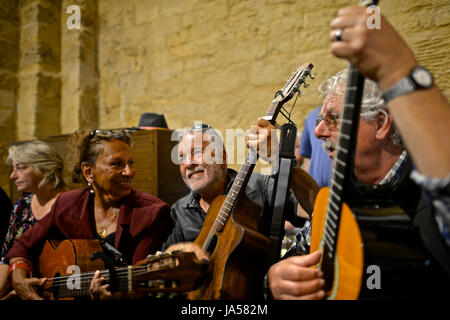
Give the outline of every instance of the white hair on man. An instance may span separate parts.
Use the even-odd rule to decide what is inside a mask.
[[[184,137],[189,136],[194,136],[194,150],[202,150],[203,154],[203,161],[208,164],[223,164],[224,162],[223,153],[225,149],[223,142],[222,136],[219,131],[216,130],[207,124],[201,122],[195,121],[193,127],[175,130],[172,135],[172,141],[177,141],[181,142]],[[178,147],[177,145],[172,152],[172,161],[177,164],[183,159],[178,159],[178,152],[175,154]],[[204,142],[208,142],[206,146],[204,146]]]
[[[378,120],[379,114],[383,114],[385,121],[388,121],[388,109],[382,97],[382,93],[377,84],[373,81],[366,78],[364,82],[364,87],[361,104],[361,110],[360,115],[367,123]],[[335,75],[324,81],[319,86],[319,91],[322,97],[324,97],[330,94],[337,96],[344,95],[346,87],[348,74],[347,69],[343,69]],[[401,136],[394,123],[392,125],[391,139],[393,144],[398,145],[402,145]]]

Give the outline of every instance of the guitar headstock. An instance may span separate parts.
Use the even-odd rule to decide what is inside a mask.
[[[302,85],[306,88],[310,85],[306,81],[308,75],[312,79],[314,79],[314,76],[312,76],[311,71],[314,66],[310,63],[305,63],[298,68],[291,76],[291,78],[287,81],[285,85],[281,90],[277,92],[277,95],[281,95],[283,103],[284,103],[291,99],[296,92],[299,92]]]
[[[149,256],[144,260],[137,263],[133,269],[140,268],[136,274],[134,274],[133,279],[138,286],[139,290],[147,292],[165,293],[174,292],[185,292],[193,290],[197,288],[206,274],[208,265],[206,261],[199,261],[193,252],[185,252],[175,251],[171,253],[164,252]]]
[[[311,73],[313,66],[311,63],[305,63],[298,68],[291,76],[282,89],[277,92],[274,99],[268,109],[265,119],[273,123],[275,122],[277,116],[282,105],[288,101],[293,97],[295,93],[300,92],[301,87],[307,88],[310,85],[306,82],[308,75],[311,79],[315,79]]]

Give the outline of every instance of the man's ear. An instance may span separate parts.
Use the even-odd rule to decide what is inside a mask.
[[[86,162],[84,162],[81,164],[81,168],[84,178],[88,181],[89,181],[93,180],[92,169],[90,165]]]
[[[391,115],[388,111],[382,110],[380,110],[379,114],[378,112],[378,117],[375,123],[376,127],[376,136],[375,136],[377,140],[383,140],[387,138],[388,138],[392,131],[393,124],[393,120]]]

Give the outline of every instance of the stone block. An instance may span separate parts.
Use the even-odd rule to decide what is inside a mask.
[[[5,40],[9,42],[18,46],[19,40],[19,31],[18,20],[9,20],[3,19],[5,20],[0,20],[0,39]]]
[[[136,24],[140,24],[152,22],[158,18],[160,14],[160,5],[159,5],[155,3],[149,3],[148,1],[144,2],[145,1],[140,1],[135,4],[135,20]]]
[[[80,97],[79,123],[79,128],[94,128],[98,127],[98,112],[97,91],[97,87],[92,89],[87,89],[82,91]]]
[[[0,40],[0,70],[5,70],[13,72],[17,72],[18,62],[18,58],[17,60],[18,53],[18,49],[17,45],[8,41],[1,39]]]
[[[17,83],[16,74],[13,72],[8,71],[3,69],[0,69],[0,90],[13,91],[15,91],[17,87]]]
[[[0,1],[0,21],[11,20],[9,19],[17,21],[18,19],[18,13],[19,1],[1,0]]]
[[[203,77],[198,79],[198,87],[202,95],[209,96],[213,95],[230,93],[237,89],[244,87],[248,80],[248,65],[244,63],[237,63],[217,70],[213,72],[206,73]]]

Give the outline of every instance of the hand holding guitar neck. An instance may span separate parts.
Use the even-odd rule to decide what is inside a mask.
[[[418,64],[412,51],[405,41],[386,19],[380,14],[380,28],[369,29],[366,25],[368,16],[365,8],[357,7],[350,7],[340,10],[337,17],[332,21],[330,36],[332,42],[330,51],[337,57],[347,59],[354,64],[363,75],[377,82],[383,93],[390,89],[397,83],[409,75]],[[450,145],[442,132],[448,132],[448,119],[450,119],[450,109],[447,100],[434,84],[430,87],[420,88],[387,101],[389,107],[403,140],[412,156],[420,172],[424,175],[445,178],[450,171]],[[337,30],[342,30],[340,42],[336,38]]]
[[[356,66],[363,75],[373,80],[378,82],[382,91],[387,89],[410,72],[410,71],[417,63],[413,53],[406,43],[384,17],[380,15],[380,28],[368,29],[367,22],[370,17],[366,7],[353,6],[341,9],[338,13],[337,17],[332,21],[331,26],[330,38],[331,42],[331,52],[337,57],[347,59]],[[336,39],[336,34],[338,30],[342,30],[341,36],[341,40]]]
[[[246,138],[247,147],[257,152],[258,156],[269,163],[275,163],[272,161],[278,157],[278,141],[276,135],[272,137],[272,132],[275,128],[271,123],[263,118],[259,118],[256,124],[252,125],[249,133]]]

